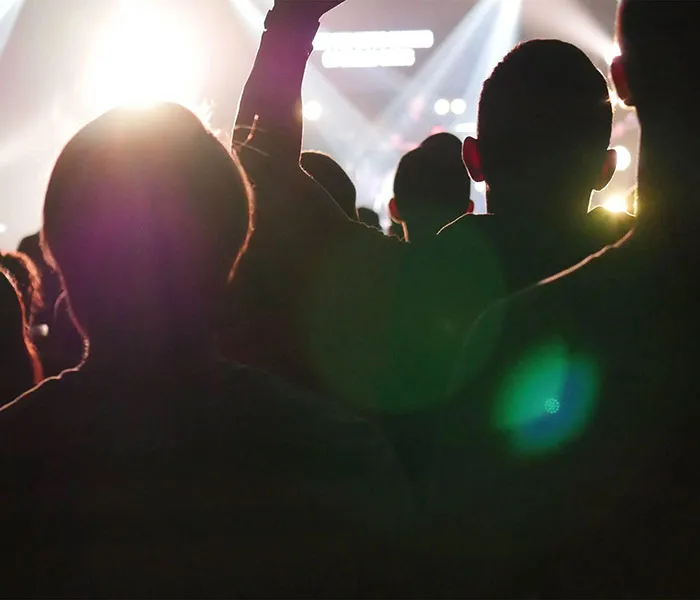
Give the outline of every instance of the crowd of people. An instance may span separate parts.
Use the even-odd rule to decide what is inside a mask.
[[[400,160],[391,201],[392,235],[356,206],[355,183],[328,154],[302,150],[301,92],[304,74],[322,16],[345,0],[275,0],[239,108],[229,149],[188,110],[175,104],[114,108],[76,132],[58,157],[45,195],[41,231],[24,239],[17,252],[0,252],[0,521],[4,540],[0,572],[0,597],[655,597],[697,597],[696,558],[700,553],[700,493],[697,384],[691,366],[700,328],[692,283],[698,271],[696,191],[700,183],[700,75],[693,51],[700,1],[620,0],[616,34],[621,50],[610,69],[618,97],[636,110],[641,130],[636,216],[588,208],[592,192],[605,188],[616,170],[616,152],[609,149],[613,114],[606,78],[579,48],[559,40],[524,41],[504,57],[482,87],[476,137],[432,136]],[[488,214],[472,214],[471,181],[486,183]]]

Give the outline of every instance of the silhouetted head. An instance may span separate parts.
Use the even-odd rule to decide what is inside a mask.
[[[641,199],[640,216],[644,217],[660,211],[676,215],[675,226],[696,228],[700,215],[696,197],[700,178],[697,166],[700,155],[700,115],[697,108],[700,101],[700,64],[697,60],[697,25],[700,21],[700,2],[689,0],[625,0],[619,5],[617,31],[621,54],[612,61],[611,72],[619,97],[636,108],[642,130],[638,179]],[[665,223],[665,230],[671,225],[667,219],[644,219],[644,223]]]
[[[612,112],[606,80],[585,54],[573,45],[557,40],[533,40],[519,45],[498,64],[483,87],[479,104],[477,129],[478,139],[466,138],[463,149],[464,161],[473,180],[487,182],[490,212],[518,217],[528,213],[537,218],[568,218],[573,214],[585,215],[592,189],[604,189],[614,173],[616,158],[614,151],[608,151],[612,126]]]
[[[66,145],[56,163],[49,183],[44,208],[43,243],[61,272],[74,317],[94,348],[95,341],[103,346],[158,339],[174,345],[213,327],[225,285],[239,255],[245,249],[251,228],[252,202],[250,187],[238,162],[203,126],[196,116],[179,105],[161,104],[146,108],[120,108],[109,111],[80,130]]]
[[[462,161],[461,151],[462,145],[457,137],[447,133],[439,133],[429,137],[417,148],[404,155],[399,164],[394,181],[394,197],[390,205],[392,219],[402,222],[407,239],[413,241],[434,237],[442,227],[469,211],[472,206],[470,198],[470,179]]]
[[[329,193],[347,216],[353,220],[357,220],[356,209],[356,189],[351,179],[340,165],[330,156],[321,152],[313,151],[304,151],[301,155],[301,166],[307,173]]]
[[[700,20],[700,3],[693,0],[622,0],[618,8],[617,35],[622,54],[613,60],[611,70],[618,94],[627,104],[637,107],[643,126],[646,115],[682,122],[688,115],[689,110],[695,115],[700,97],[700,64],[696,59],[697,41],[697,25]]]
[[[41,381],[42,377],[41,367],[36,355],[34,347],[29,338],[28,329],[22,302],[14,280],[7,271],[0,269],[0,406],[12,401],[16,396],[26,391]]]
[[[379,216],[374,210],[364,207],[360,207],[356,209],[357,220],[366,225],[379,229],[381,228]]]
[[[0,252],[0,268],[4,269],[12,276],[16,283],[20,293],[26,318],[30,323],[35,314],[43,308],[42,292],[41,285],[41,277],[38,268],[28,256],[19,252]]]

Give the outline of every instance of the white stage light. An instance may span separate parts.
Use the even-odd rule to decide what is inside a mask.
[[[617,162],[616,171],[625,171],[631,166],[632,160],[632,156],[629,150],[624,146],[619,146],[613,147],[617,154]]]
[[[441,116],[447,115],[450,110],[450,102],[445,99],[440,99],[436,101],[434,107],[435,113]]]
[[[319,32],[314,39],[313,46],[315,51],[340,50],[349,50],[353,51],[362,50],[393,49],[424,49],[431,48],[434,44],[434,33],[429,30],[413,30],[411,31],[373,31],[351,32]]]
[[[409,67],[414,65],[416,61],[415,50],[408,48],[401,49],[348,50],[328,50],[323,52],[322,59],[322,64],[326,69],[349,68],[367,68],[390,67]]]
[[[467,102],[462,99],[454,99],[451,104],[451,110],[453,114],[457,115],[461,115],[465,113],[467,108]]]
[[[477,124],[474,122],[469,122],[465,123],[460,123],[456,125],[454,129],[456,133],[465,134],[475,134],[477,130]]]
[[[122,2],[117,13],[107,21],[107,29],[99,31],[96,45],[91,53],[86,80],[86,99],[91,109],[101,112],[118,105],[148,104],[160,101],[177,102],[195,110],[200,100],[194,96],[199,86],[199,75],[203,66],[197,58],[197,43],[185,23],[174,20],[169,12],[143,6],[137,1]]]
[[[322,117],[323,111],[322,105],[316,101],[309,101],[304,104],[303,109],[303,115],[306,120],[311,121],[318,121]]]

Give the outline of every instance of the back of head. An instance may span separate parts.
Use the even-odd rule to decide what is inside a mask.
[[[12,278],[6,271],[0,268],[0,406],[14,399],[14,397],[27,390],[40,381],[41,377],[41,370],[33,346],[29,340],[24,310],[20,295]]]
[[[356,217],[360,222],[365,224],[365,225],[379,229],[381,228],[379,216],[374,210],[364,207],[359,207],[356,211]]]
[[[461,152],[462,144],[456,136],[448,133],[439,133],[429,137],[417,148],[404,155],[399,164],[394,181],[394,199],[399,218],[407,224],[410,235],[423,228],[427,229],[427,234],[435,236],[440,228],[468,211],[470,200],[471,181],[463,163]]]
[[[76,320],[89,337],[100,335],[132,335],[141,332],[197,327],[210,316],[216,296],[220,294],[239,254],[247,243],[252,215],[250,188],[239,164],[191,112],[176,104],[162,104],[147,108],[122,108],[111,110],[84,127],[68,143],[56,162],[48,187],[44,209],[43,241],[62,276]]]
[[[39,270],[32,260],[27,255],[17,252],[0,252],[0,268],[6,269],[11,275],[15,281],[21,296],[24,310],[27,320],[31,322],[32,318],[37,312],[43,308],[41,281]]]
[[[345,171],[333,158],[326,154],[314,151],[304,151],[301,156],[301,167],[330,194],[346,215],[356,221],[356,188],[352,181]]]
[[[556,40],[533,40],[518,45],[496,67],[482,88],[478,116],[478,142],[483,174],[491,190],[521,190],[520,197],[534,191],[537,196],[553,195],[565,202],[568,190],[586,188],[592,190],[604,165],[612,127],[612,111],[606,79],[584,53],[571,44]]]
[[[694,0],[621,0],[618,13],[617,32],[626,76],[636,105],[645,108],[672,109],[674,116],[684,107],[695,109],[700,93],[700,63],[696,60],[697,40],[697,25],[700,20],[700,4]]]

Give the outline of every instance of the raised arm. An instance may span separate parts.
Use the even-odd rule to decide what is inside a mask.
[[[256,150],[280,160],[298,163],[301,150],[303,127],[301,93],[306,64],[313,49],[313,40],[319,28],[319,19],[327,12],[345,0],[275,0],[275,6],[268,13],[265,23],[265,28],[257,55],[240,101],[233,139],[234,147],[244,143],[252,133]]]

